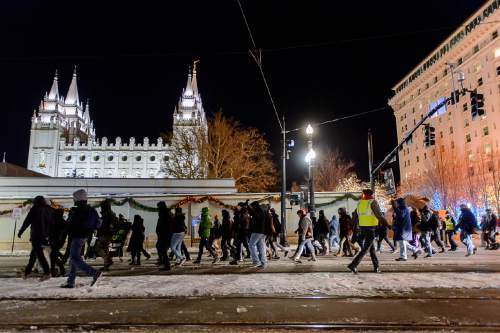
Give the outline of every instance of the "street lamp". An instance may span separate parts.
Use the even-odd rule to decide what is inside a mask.
[[[305,157],[305,159],[308,164],[308,168],[309,196],[309,206],[310,211],[315,212],[314,187],[313,166],[314,159],[316,158],[316,154],[313,148],[312,140],[312,136],[314,132],[313,128],[309,123],[306,128],[306,132],[308,139],[308,151]]]

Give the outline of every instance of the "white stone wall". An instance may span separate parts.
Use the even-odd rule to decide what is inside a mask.
[[[143,143],[136,143],[134,138],[130,139],[129,143],[122,143],[121,138],[116,138],[115,143],[108,143],[107,138],[104,137],[100,143],[81,143],[77,140],[72,144],[66,144],[65,141],[60,141],[58,156],[59,161],[58,166],[57,177],[100,178],[164,178],[168,176],[163,171],[164,164],[168,162],[170,151],[169,145],[164,143],[160,137],[156,143],[150,143],[148,138],[144,138]]]

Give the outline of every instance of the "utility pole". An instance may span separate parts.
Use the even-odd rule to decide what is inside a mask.
[[[372,133],[370,128],[368,131],[368,157],[369,167],[370,183],[370,187],[373,192],[375,192],[375,185],[374,176],[372,172],[373,168],[373,152]]]
[[[282,168],[281,204],[281,235],[280,239],[283,246],[287,246],[286,233],[286,191],[287,193],[286,186],[287,188],[286,179],[286,170],[287,148],[286,136],[285,123],[285,117],[283,113],[282,120]]]

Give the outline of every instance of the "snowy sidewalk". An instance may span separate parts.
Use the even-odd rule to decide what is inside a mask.
[[[451,295],[456,289],[500,289],[500,275],[496,273],[384,273],[380,274],[368,273],[353,275],[349,273],[257,274],[243,274],[204,275],[177,275],[163,276],[151,275],[120,277],[104,276],[95,287],[89,287],[90,278],[77,278],[77,288],[71,290],[58,288],[66,279],[58,278],[43,282],[34,279],[6,278],[1,280],[0,289],[0,299],[25,299],[62,298],[75,299],[98,298],[130,298],[212,296],[312,296],[366,297],[383,296],[388,293],[404,295],[417,289],[435,289],[448,290]]]

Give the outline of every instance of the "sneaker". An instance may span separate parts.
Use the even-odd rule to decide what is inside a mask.
[[[300,259],[295,257],[291,259],[293,260],[292,261],[295,263],[302,263]]]
[[[395,261],[407,261],[407,259],[405,258],[396,258]]]
[[[418,257],[420,253],[421,255],[421,251],[420,250],[415,252],[412,254],[412,257],[415,259],[419,258]]]
[[[354,274],[358,274],[358,270],[357,269],[354,265],[350,264],[346,267]]]
[[[428,254],[423,258],[432,258],[432,255]]]
[[[381,271],[379,267],[375,267],[373,271],[375,273],[381,273]]]
[[[317,261],[316,257],[312,257],[307,260],[310,261],[316,262]]]
[[[202,261],[198,259],[194,261],[193,260],[193,264],[200,264],[201,262]]]
[[[68,284],[67,282],[65,283],[61,285],[60,284],[60,288],[64,288],[69,289],[75,288],[75,286],[71,284]]]
[[[279,260],[280,258],[280,257],[276,255],[271,258],[274,260]]]
[[[266,267],[266,265],[265,264],[261,264],[257,266],[256,267],[260,269],[265,269]]]
[[[474,247],[473,252],[474,256],[477,252],[477,247]]]
[[[233,265],[238,265],[238,261],[237,260],[233,260],[228,264]]]
[[[441,247],[440,253],[445,253],[446,251],[444,247],[442,249]]]
[[[166,266],[160,267],[159,270],[162,271],[170,271],[171,269],[170,265],[168,265]]]
[[[45,274],[43,275],[39,278],[40,283],[41,282],[42,282],[50,279],[51,277],[51,275],[49,274]]]
[[[22,276],[23,281],[24,280],[28,279],[31,275],[30,273],[28,274],[24,273]]]
[[[98,280],[102,275],[103,273],[101,271],[97,271],[94,275],[93,279],[90,285],[91,287],[95,285],[96,285],[96,284]]]
[[[288,255],[289,251],[287,249],[284,253],[284,256],[285,258],[289,256]]]
[[[452,248],[448,251],[456,251],[458,249],[456,248]]]
[[[183,258],[178,262],[176,264],[177,266],[181,266],[187,261],[185,260],[187,259]]]
[[[212,262],[212,264],[215,264],[219,262],[220,260],[219,256],[216,256]]]

